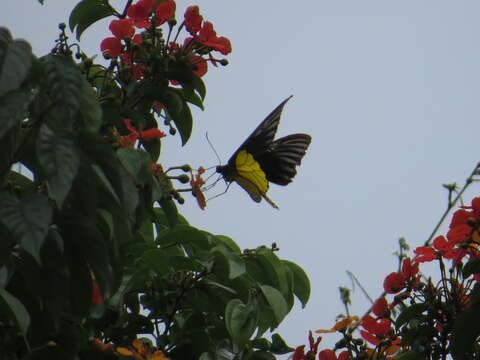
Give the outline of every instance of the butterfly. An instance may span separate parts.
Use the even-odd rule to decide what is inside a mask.
[[[293,96],[290,96],[277,106],[258,126],[236,151],[231,157],[226,165],[217,166],[216,170],[228,183],[235,182],[245,190],[255,202],[260,202],[263,197],[273,208],[279,208],[266,194],[269,188],[269,182],[284,186],[290,183],[297,172],[295,167],[299,165],[311,141],[311,136],[307,134],[293,134],[274,140],[284,105]]]

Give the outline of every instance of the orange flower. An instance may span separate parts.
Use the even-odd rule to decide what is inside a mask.
[[[129,348],[119,347],[116,350],[117,353],[121,355],[130,356],[140,360],[171,360],[160,350],[154,351],[151,344],[150,344],[149,340],[145,339],[135,339],[132,343],[132,347]]]
[[[357,316],[352,316],[354,317],[348,317],[338,321],[331,329],[320,329],[315,331],[315,333],[327,333],[340,332],[346,329],[354,327],[358,325],[359,320]]]
[[[201,176],[205,171],[204,167],[199,167],[195,176],[194,177],[192,173],[192,178],[190,182],[192,189],[192,193],[194,197],[196,197],[199,206],[203,211],[206,207],[206,200],[204,195],[201,189],[205,182],[203,178]]]

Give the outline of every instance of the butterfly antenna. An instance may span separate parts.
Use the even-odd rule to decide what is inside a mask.
[[[218,160],[219,164],[221,164],[222,163],[220,158],[216,150],[210,140],[208,136],[208,132],[206,132],[206,137],[207,141],[215,154]]]

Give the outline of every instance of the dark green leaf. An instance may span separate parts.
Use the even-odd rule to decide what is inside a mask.
[[[10,183],[15,189],[15,190],[20,192],[23,196],[31,192],[35,189],[35,186],[32,180],[25,176],[19,173],[12,170],[10,170],[6,177],[6,181]]]
[[[296,297],[298,298],[302,305],[302,308],[304,308],[309,300],[311,288],[310,287],[310,282],[306,273],[301,267],[294,263],[286,260],[282,260],[282,263],[292,272],[293,276],[293,291]]]
[[[256,349],[265,350],[269,350],[271,345],[270,341],[264,338],[259,338],[251,341],[251,345]]]
[[[146,152],[142,150],[130,148],[121,148],[116,151],[119,159],[123,165],[127,170],[136,180],[138,184],[144,184],[148,183],[148,179],[152,177],[152,172],[150,168],[150,165],[152,162],[150,155]]]
[[[168,113],[174,121],[175,125],[179,132],[182,140],[182,146],[186,144],[191,135],[193,124],[193,120],[191,112],[189,107],[185,100],[177,93],[175,89],[170,88],[165,91],[163,100],[162,101],[166,106]]]
[[[270,349],[274,354],[278,354],[279,355],[288,353],[294,351],[294,348],[289,347],[284,340],[280,335],[276,333],[272,335],[272,342],[271,349]]]
[[[395,322],[395,327],[399,328],[404,324],[409,322],[410,320],[414,319],[418,319],[421,315],[421,314],[427,310],[428,306],[427,304],[423,303],[418,303],[420,304],[415,304],[408,307],[402,310],[402,311],[397,318]]]
[[[480,258],[473,258],[473,259],[467,262],[463,268],[462,272],[463,274],[464,280],[473,274],[477,274],[480,273]]]
[[[32,93],[30,89],[18,89],[4,94],[0,99],[0,139],[11,129],[16,125],[19,125],[26,117],[27,109],[29,104],[32,99]]]
[[[186,225],[178,225],[167,233],[159,237],[158,241],[163,247],[170,246],[176,244],[188,244],[190,243],[203,248],[207,248],[209,244],[208,240],[204,234],[199,230],[193,227]]]
[[[161,198],[158,202],[160,205],[165,215],[167,220],[170,227],[170,228],[174,228],[179,222],[179,214],[176,206],[174,201],[172,199],[163,197],[165,198]]]
[[[275,316],[277,326],[281,322],[288,312],[288,307],[285,299],[282,295],[280,291],[273,287],[266,285],[261,285],[260,288],[267,302],[270,306]]]
[[[274,360],[276,359],[274,355],[270,352],[262,350],[259,350],[252,353],[248,358],[248,360]]]
[[[78,41],[83,32],[91,25],[97,21],[104,18],[116,14],[115,10],[109,5],[107,1],[101,0],[83,0],[74,8],[70,15],[69,20],[69,26],[72,33],[76,27],[76,37]]]
[[[478,320],[480,317],[480,305],[475,304],[457,316],[453,328],[451,340],[451,345],[452,355],[455,360],[460,360],[469,359],[468,353],[472,350],[476,341],[480,334],[480,321]]]
[[[166,252],[161,249],[154,249],[146,251],[142,256],[141,259],[141,264],[145,267],[154,271],[159,276],[163,276],[169,272],[169,264],[168,262],[169,258]]]
[[[9,31],[5,28],[0,28],[0,96],[2,96],[6,93],[15,89],[19,88],[22,83],[26,78],[31,67],[33,57],[30,46],[25,40],[13,40]]]
[[[40,249],[45,239],[46,234],[51,221],[52,213],[52,209],[46,197],[40,194],[31,194],[19,200],[14,196],[4,191],[0,196],[0,220],[10,231],[17,239],[17,242],[40,263]]]
[[[78,151],[71,132],[63,130],[54,132],[44,123],[40,130],[37,144],[38,158],[40,164],[45,173],[48,185],[48,190],[50,195],[56,202],[58,207],[61,209],[64,201],[72,186],[72,183],[78,171],[80,161]]]
[[[30,317],[28,312],[24,305],[15,297],[8,292],[4,289],[0,287],[0,306],[1,312],[8,315],[25,338],[30,324]]]
[[[55,111],[56,115],[60,115],[65,124],[56,124],[65,128],[70,128],[80,107],[80,100],[82,96],[82,87],[83,77],[76,65],[70,60],[64,57],[56,55],[48,55],[42,59],[44,64],[47,86],[53,102],[55,106]]]
[[[425,355],[422,355],[417,353],[413,351],[410,351],[403,354],[396,358],[398,360],[425,360]]]
[[[236,254],[232,254],[224,251],[219,251],[218,246],[214,252],[215,256],[215,262],[214,269],[217,274],[221,276],[228,276],[228,279],[234,279],[242,275],[246,272],[246,268],[244,260],[240,256]],[[218,265],[220,269],[216,269],[215,269]],[[219,274],[219,270],[220,270],[221,274]]]
[[[80,99],[79,97],[80,106],[79,110],[85,127],[87,131],[94,132],[98,131],[102,123],[102,108],[98,100],[97,93],[85,79],[82,79],[81,84]]]
[[[182,256],[170,256],[168,259],[168,263],[171,268],[175,271],[202,271],[205,269],[203,265],[194,259]]]

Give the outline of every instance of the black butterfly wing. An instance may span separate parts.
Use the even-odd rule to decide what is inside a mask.
[[[281,103],[263,120],[251,134],[239,147],[231,157],[228,162],[229,166],[233,166],[235,169],[235,160],[238,154],[241,150],[245,150],[249,153],[254,154],[265,151],[273,141],[278,127],[282,111],[285,104],[292,96],[290,96]]]
[[[280,185],[286,185],[291,182],[296,173],[296,166],[300,165],[303,157],[311,142],[311,137],[306,134],[292,134],[276,140],[269,144],[267,148],[259,152],[254,154],[255,159],[265,173],[268,181]]]

